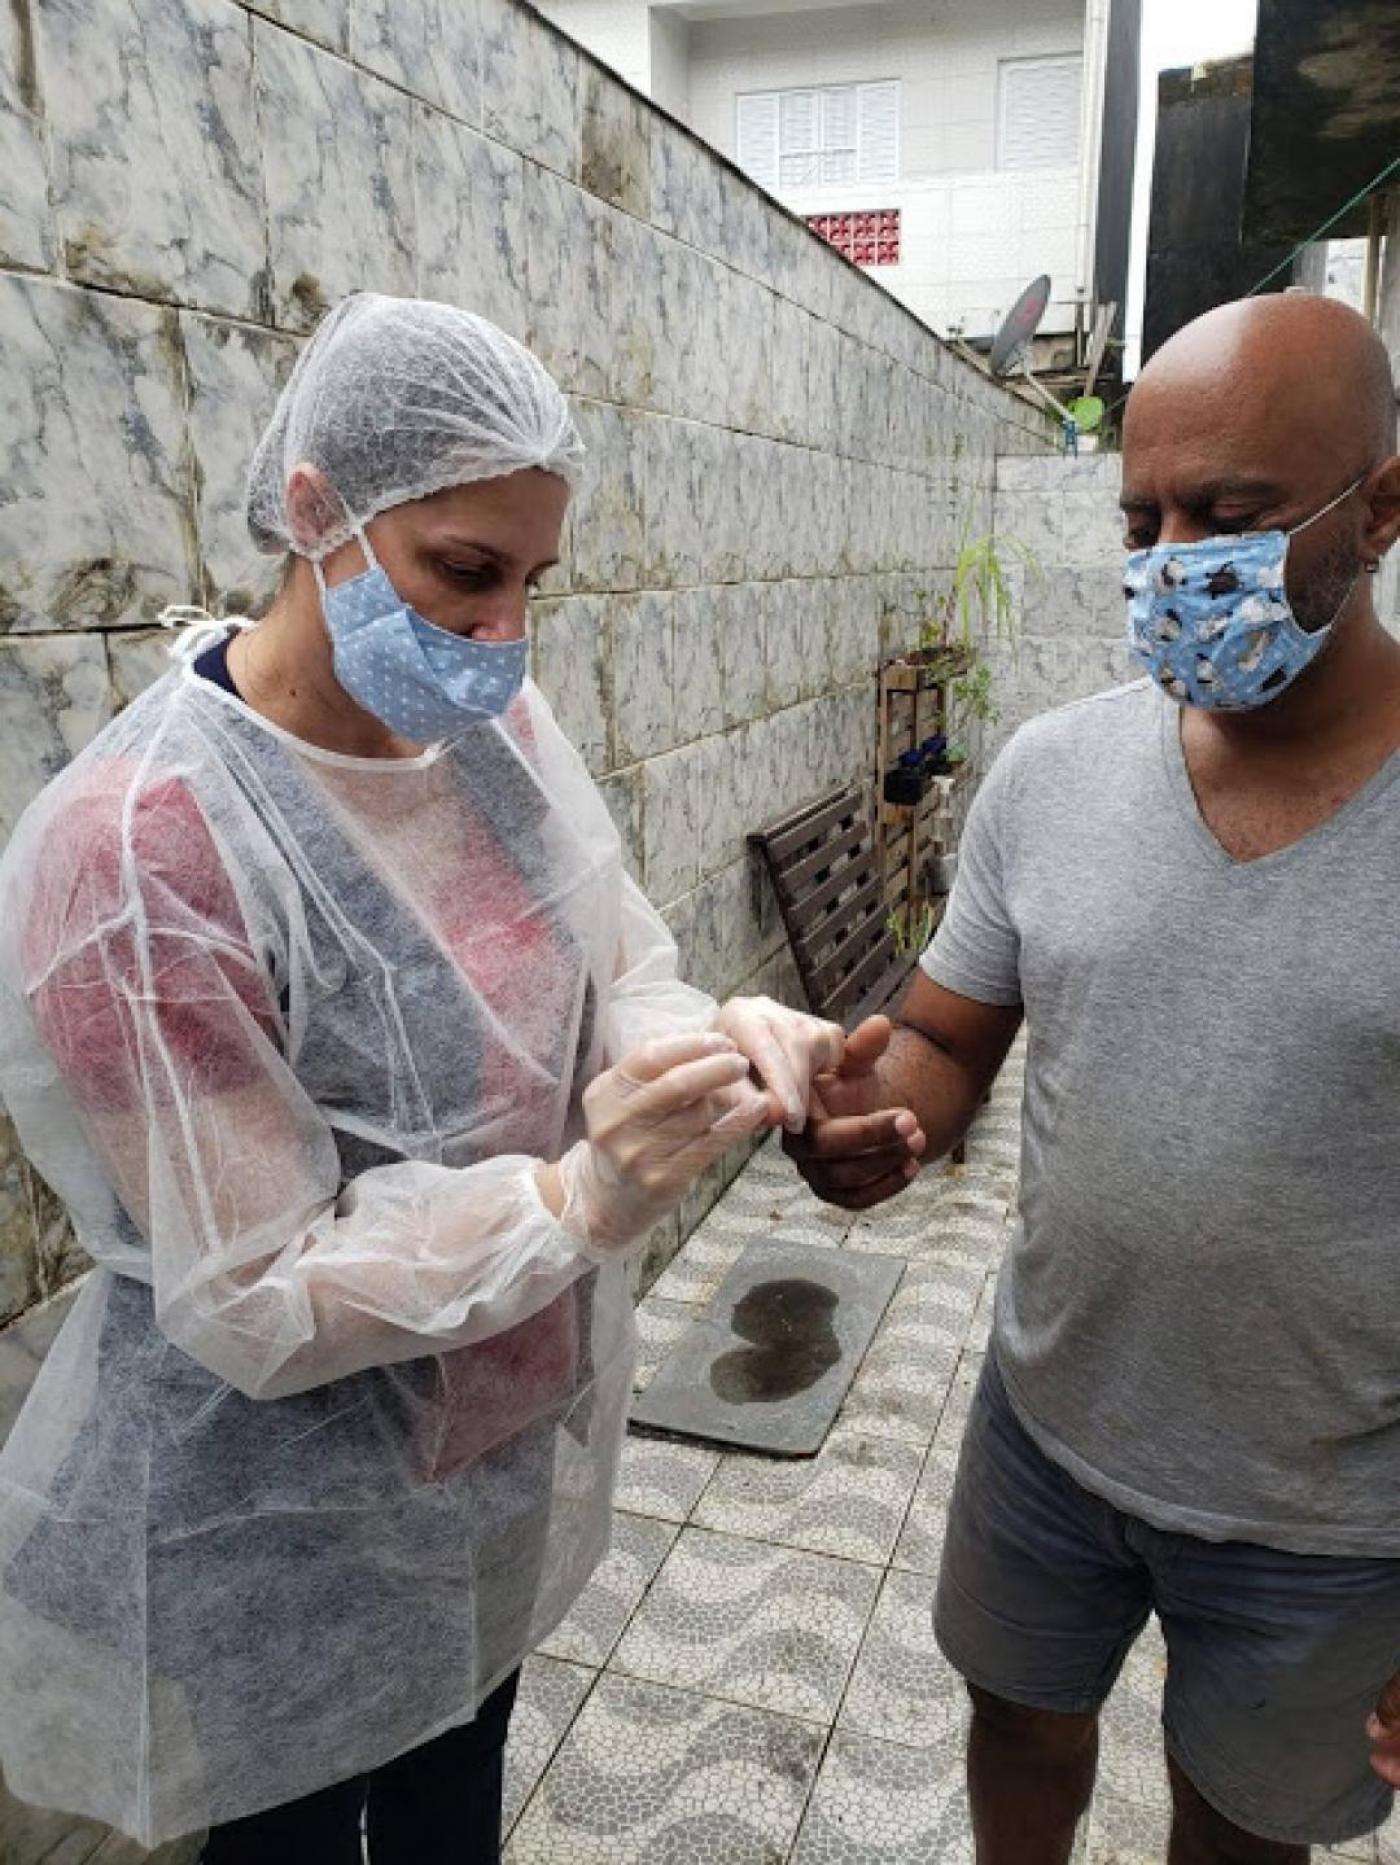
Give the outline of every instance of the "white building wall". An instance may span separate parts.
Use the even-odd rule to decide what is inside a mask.
[[[871,275],[941,333],[954,328],[971,337],[991,335],[1028,281],[1042,271],[1051,274],[1053,296],[1041,329],[1047,334],[1069,332],[1074,326],[1078,170],[1057,168],[1012,172],[981,171],[900,181],[893,185],[802,190],[784,196],[785,203],[802,215],[894,207],[901,210],[901,264],[871,269]]]
[[[651,9],[651,50],[652,78],[650,94],[655,103],[687,123],[690,119],[690,89],[691,29],[688,23],[674,8],[660,7]]]
[[[940,5],[895,3],[771,13],[756,11],[744,17],[694,20],[692,31],[692,127],[726,154],[734,153],[734,97],[738,92],[899,77],[903,84],[904,169],[910,177],[994,167],[998,62],[1003,58],[1079,52],[1083,44],[1083,0],[943,0]]]
[[[1078,168],[999,171],[997,167],[998,66],[1004,58],[1080,53],[1085,19],[1082,0],[946,0],[937,7],[900,3],[694,21],[691,28],[689,120],[696,131],[727,155],[735,156],[735,99],[741,92],[899,78],[901,175],[898,185],[827,188],[784,195],[785,204],[802,214],[897,206],[902,212],[902,263],[874,275],[936,328],[958,323],[971,335],[989,334],[1030,276],[1048,270],[1055,288],[1046,330],[1069,330],[1074,321]]]
[[[538,0],[538,11],[643,93],[652,95],[652,54],[651,9],[647,0]]]
[[[890,207],[901,210],[901,265],[874,270],[874,277],[936,329],[956,328],[973,337],[990,335],[1029,279],[1043,271],[1052,275],[1052,301],[1042,328],[1047,333],[1068,332],[1074,325],[1080,173],[1077,168],[997,169],[998,67],[1007,58],[1077,54],[1083,51],[1084,0],[894,0],[858,6],[812,7],[774,0],[787,10],[686,20],[674,7],[638,0],[543,0],[543,10],[558,24],[731,159],[736,156],[736,98],[743,92],[898,79],[900,86],[900,181],[785,193],[783,203],[801,215]]]

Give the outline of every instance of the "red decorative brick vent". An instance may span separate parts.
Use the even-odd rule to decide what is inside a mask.
[[[900,209],[812,215],[807,217],[809,227],[855,264],[866,267],[894,265],[900,262]]]

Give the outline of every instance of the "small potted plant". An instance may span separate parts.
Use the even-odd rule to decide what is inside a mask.
[[[1039,565],[1028,548],[1012,536],[989,533],[972,536],[969,526],[965,531],[947,591],[937,599],[920,626],[918,647],[899,655],[886,670],[894,690],[921,690],[965,680],[983,670],[982,647],[990,638],[1014,645],[1019,635],[1018,606],[1009,571],[1008,557],[1034,576],[1039,574]],[[920,589],[915,596],[923,602],[929,593]]]
[[[940,732],[932,735],[899,757],[896,764],[884,773],[883,795],[886,802],[906,807],[922,802],[936,776],[946,775],[950,768],[947,735]]]
[[[946,754],[947,767],[966,766],[969,755],[967,741],[972,725],[994,723],[997,717],[991,669],[983,649],[994,640],[1014,647],[1019,637],[1019,608],[1008,559],[1032,577],[1039,578],[1039,565],[1029,549],[1013,537],[988,533],[975,536],[966,528],[949,587],[923,616],[917,647],[900,655],[882,670],[886,691],[920,692],[945,688],[950,703],[943,723],[949,739]],[[914,592],[921,603],[927,600],[928,591]]]
[[[918,957],[925,951],[933,936],[938,920],[938,910],[928,901],[912,909],[907,906],[892,910],[887,918],[886,925],[901,957]]]
[[[949,742],[946,755],[949,766],[956,770],[965,770],[968,760],[967,742],[974,726],[994,725],[1001,715],[994,696],[991,667],[978,655],[966,670],[952,681],[949,692]]]

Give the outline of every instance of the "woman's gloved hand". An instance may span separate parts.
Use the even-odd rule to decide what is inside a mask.
[[[541,1192],[566,1231],[583,1247],[597,1254],[615,1253],[642,1237],[676,1205],[700,1173],[739,1140],[770,1121],[768,1098],[749,1084],[749,1059],[725,1034],[704,1031],[651,1041],[596,1078],[583,1094],[587,1135],[541,1176]],[[549,1175],[557,1174],[560,1203],[555,1207]]]
[[[839,1025],[784,1006],[767,996],[730,998],[717,1013],[716,1028],[731,1039],[746,1058],[771,1098],[771,1125],[783,1124],[790,1132],[800,1132],[807,1119],[812,1086],[815,1077],[838,1069],[844,1052],[844,1033]]]

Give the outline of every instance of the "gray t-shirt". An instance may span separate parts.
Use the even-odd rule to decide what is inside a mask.
[[[1229,857],[1200,818],[1182,753],[1177,708],[1145,681],[1054,712],[1019,731],[989,774],[971,810],[948,914],[923,962],[933,980],[974,1000],[1025,1006],[1029,1040],[1019,1220],[999,1289],[996,1347],[1013,1406],[1044,1451],[1088,1488],[1159,1527],[1319,1554],[1400,1557],[1400,753],[1327,822],[1287,849],[1245,864]]]

